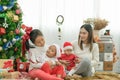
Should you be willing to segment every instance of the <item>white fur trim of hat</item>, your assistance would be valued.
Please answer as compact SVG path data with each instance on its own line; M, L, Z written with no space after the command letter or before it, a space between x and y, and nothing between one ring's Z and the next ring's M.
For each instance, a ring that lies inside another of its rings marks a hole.
M69 42L65 42L63 46L63 50L69 49L73 50L73 47L71 43Z

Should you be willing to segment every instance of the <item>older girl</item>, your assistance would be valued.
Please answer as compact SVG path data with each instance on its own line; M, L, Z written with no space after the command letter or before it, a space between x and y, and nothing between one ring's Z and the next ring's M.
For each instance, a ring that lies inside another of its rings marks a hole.
M43 80L63 80L60 78L55 77L57 76L53 76L41 70L40 71L41 65L42 67L44 63L43 63L38 60L42 59L42 58L45 53L47 49L47 47L45 43L45 40L41 31L37 29L35 29L31 31L29 36L30 38L30 39L26 41L26 48L28 51L30 56L29 57L30 64L29 69L29 73L30 77L35 78L37 78Z

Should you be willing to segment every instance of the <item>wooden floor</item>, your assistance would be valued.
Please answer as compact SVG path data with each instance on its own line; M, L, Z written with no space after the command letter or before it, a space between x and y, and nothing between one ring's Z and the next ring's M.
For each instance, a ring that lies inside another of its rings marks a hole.
M86 78L78 77L69 76L65 77L65 79L63 80L120 80L120 74L115 73L111 72L96 72L94 76L90 77L84 77Z

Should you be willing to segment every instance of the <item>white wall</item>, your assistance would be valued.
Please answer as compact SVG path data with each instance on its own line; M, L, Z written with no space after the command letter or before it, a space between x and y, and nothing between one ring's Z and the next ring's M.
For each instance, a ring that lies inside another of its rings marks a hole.
M119 58L120 56L120 32L118 28L120 27L120 21L119 23L120 19L120 8L119 10L120 4L120 0L100 0L100 7L99 16L108 20L109 22L108 26L104 29L110 29L110 32L113 37L113 40L115 44L117 50L117 54Z

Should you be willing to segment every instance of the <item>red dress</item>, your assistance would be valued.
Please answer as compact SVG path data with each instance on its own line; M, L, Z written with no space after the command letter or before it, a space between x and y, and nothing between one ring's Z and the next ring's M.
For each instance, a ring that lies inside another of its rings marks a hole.
M62 56L57 59L60 60L66 60L70 62L71 63L67 66L67 70L70 71L74 66L75 68L75 59L78 57L76 55L72 54L67 55L67 53L66 55L65 53L60 55Z

